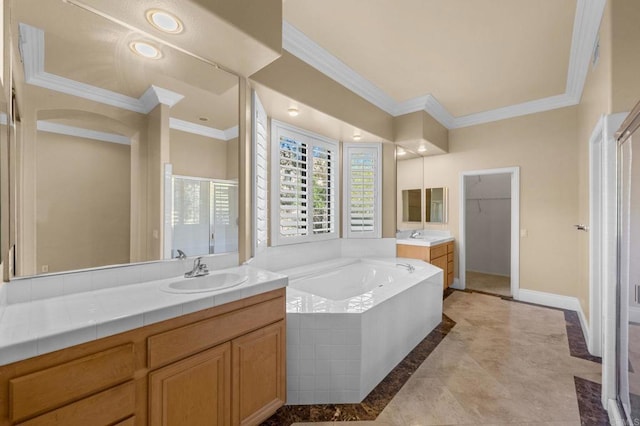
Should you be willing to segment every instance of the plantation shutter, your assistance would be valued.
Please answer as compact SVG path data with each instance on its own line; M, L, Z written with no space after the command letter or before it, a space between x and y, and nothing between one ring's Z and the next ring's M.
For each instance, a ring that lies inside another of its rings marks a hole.
M279 187L280 198L279 203L279 233L283 238L308 235L308 177L307 144L282 136L279 141L279 162L280 166Z
M344 236L348 238L381 238L381 232L381 149L381 144L344 144L344 176L346 183L344 217Z
M268 189L267 132L268 120L267 115L255 91L253 93L254 118L253 122L254 160L254 172L255 180L254 184L255 216L254 231L255 245L256 253L267 247L268 237Z
M334 238L338 238L339 189L338 182L339 146L338 142L277 121L271 120L271 141L271 203L271 245L277 245L299 243Z

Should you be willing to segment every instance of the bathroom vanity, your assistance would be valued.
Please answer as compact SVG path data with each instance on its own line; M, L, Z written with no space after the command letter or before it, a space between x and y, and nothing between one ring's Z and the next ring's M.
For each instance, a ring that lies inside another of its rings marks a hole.
M163 300L174 297L181 313L195 302L211 301L213 306L146 325L106 337L4 365L0 370L0 425L79 425L182 425L199 424L226 425L256 425L271 416L286 400L285 349L285 278L255 271L258 279L250 276L249 282L228 291L196 295L166 295ZM149 298L163 298L152 293L164 284L160 280L153 291L147 287ZM53 299L39 303L60 303Z
M454 276L454 241L452 237L431 236L421 235L416 238L407 238L397 239L396 249L397 253L397 257L401 257L419 259L435 265L443 270L443 288L447 288L453 284Z

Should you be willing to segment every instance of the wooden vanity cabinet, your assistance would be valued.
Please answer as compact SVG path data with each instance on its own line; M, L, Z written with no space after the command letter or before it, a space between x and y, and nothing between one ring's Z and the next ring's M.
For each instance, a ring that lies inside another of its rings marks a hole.
M422 246L403 244L396 244L397 256L422 260L437 266L443 270L443 289L447 288L453 283L454 275L454 241L449 242L431 246Z
M0 426L87 426L258 425L285 403L286 388L285 359L285 292L283 288L86 343L0 367Z

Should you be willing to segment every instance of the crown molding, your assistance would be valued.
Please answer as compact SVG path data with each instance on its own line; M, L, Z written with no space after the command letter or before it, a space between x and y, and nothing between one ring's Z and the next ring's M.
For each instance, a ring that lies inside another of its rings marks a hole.
M393 116L397 102L374 84L359 74L319 45L287 21L283 19L282 30L282 48L340 84Z
M122 135L98 131L72 126L47 121L39 120L37 122L37 130L45 132L53 133L101 141L126 145L130 145L132 141L127 137Z
M169 125L171 129L215 139L226 141L236 138L238 135L238 126L231 127L225 130L222 130L206 126L175 118L170 118Z
M591 57L604 11L606 0L577 0L565 93L548 97L463 116L454 117L431 93L402 102L397 102L378 87L328 52L288 22L283 21L283 48L289 52L361 97L394 116L402 115L419 111L425 111L448 129L453 129L491 122L579 104L585 82Z
M150 86L144 94L138 99L98 87L49 73L44 70L45 54L45 36L42 30L25 24L19 23L20 37L20 49L22 56L26 83L36 86L104 104L144 114L148 113L161 103L171 107L185 97L183 95L155 86Z

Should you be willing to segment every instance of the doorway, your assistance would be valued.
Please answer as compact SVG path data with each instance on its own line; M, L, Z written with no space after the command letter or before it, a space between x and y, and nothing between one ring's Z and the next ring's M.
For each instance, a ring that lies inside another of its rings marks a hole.
M460 179L460 202L459 287L509 297L516 297L519 286L519 167L462 172Z

